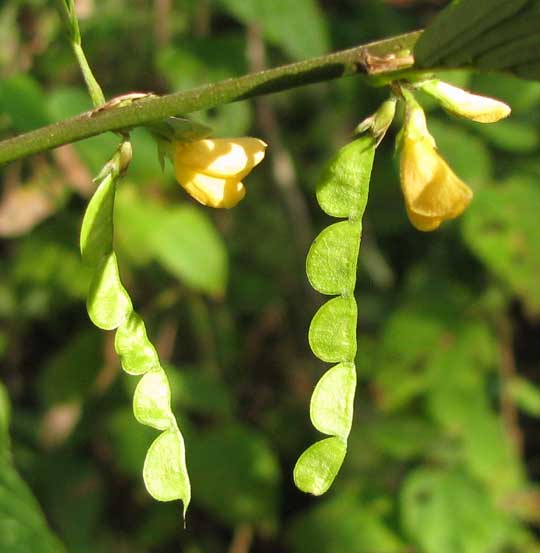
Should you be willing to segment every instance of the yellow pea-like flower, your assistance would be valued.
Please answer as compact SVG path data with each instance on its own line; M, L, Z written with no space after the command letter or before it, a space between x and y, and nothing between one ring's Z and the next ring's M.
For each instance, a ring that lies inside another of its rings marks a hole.
M434 139L428 132L424 113L421 107L415 103L407 102L406 122L403 131L401 149L400 174L401 186L405 201L408 217L415 228L422 231L430 231L439 227L442 222L459 216L465 209L471 201L473 194L469 187L459 179L441 156L437 152Z
M192 142L174 142L173 147L173 161L177 180L186 191L201 204L216 208L232 208L245 196L246 190L241 180L258 164L263 160L267 144L260 139L247 137L232 139L205 139Z
M443 108L457 116L465 118L482 123L493 123L509 116L511 112L511 108L505 103L499 100L471 93L462 89L436 79L423 82L419 85L422 90L439 100Z

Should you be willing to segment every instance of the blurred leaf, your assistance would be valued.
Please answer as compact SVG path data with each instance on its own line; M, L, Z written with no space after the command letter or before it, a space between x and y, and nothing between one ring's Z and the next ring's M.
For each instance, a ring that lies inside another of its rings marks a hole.
M9 400L4 386L0 381L0 510L2 514L0 518L0 550L12 553L26 553L31 550L40 553L58 553L66 551L53 534L48 529L39 505L27 486L17 473L12 463L8 432L9 414Z
M101 338L96 331L85 331L75 336L46 364L39 377L38 383L39 397L46 406L50 406L60 403L66 403L87 398L92 393L96 378L102 365Z
M268 41L280 47L292 58L300 59L320 55L326 52L329 48L328 33L325 20L315 0L297 0L292 4L286 0L220 0L225 8L247 26L259 25Z
M293 475L295 484L301 491L318 496L323 494L329 489L338 473L345 457L347 446L346 442L342 438L335 436L315 442L303 452L295 464Z
M494 146L509 152L522 153L530 153L535 152L538 148L539 140L536 125L529 121L510 119L500 121L493 125L479 125L477 129L478 133L482 135Z
M501 185L480 191L465 214L463 221L463 232L465 240L470 248L495 275L504 281L521 300L531 313L540 313L540 288L537 283L540 272L540 254L536 245L540 239L540 229L537 223L540 206L540 190L536 181L516 178Z
M518 407L530 416L540 417L540 391L536 385L524 378L518 377L514 377L508 384L508 391L511 397Z
M184 367L180 370L172 367L167 367L167 371L170 381L172 393L172 398L175 404L180 406L185 409L203 415L213 415L225 418L231 417L233 409L233 399L228 387L224 383L209 375L201 371L200 366L190 370Z
M156 436L156 431L146 426L140 426L136 421L130 408L128 407L121 407L107 413L106 426L107 436L109 440L107 445L111 448L115 468L130 476L139 480L146 453Z
M226 286L228 266L225 245L206 214L202 209L186 204L180 206L166 207L144 199L131 190L118 195L116 215L121 244L136 256L140 262L147 262L152 258L157 260L163 267L190 287L214 295L222 295Z
M335 497L296 517L288 529L287 540L291 547L293 553L334 553L338 552L357 553L394 553L405 552L406 548L399 538L381 518L375 509L370 507L363 501L350 493L341 493Z
M234 526L240 523L265 523L273 525L276 521L279 495L280 469L274 453L262 434L247 427L236 424L217 426L214 430L194 434L190 440L190 447L188 451L188 461L193 482L194 501L207 509L227 524Z
M45 95L39 84L30 76L26 74L15 74L8 78L0 81L0 113L5 113L10 117L12 125L17 131L22 132L28 131L45 125L49 122L45 108Z
M315 428L325 434L338 436L345 440L349 434L352 422L356 384L356 367L351 363L341 363L327 371L318 382L313 392L310 405L310 417Z
M311 285L316 290L324 294L336 295L345 293L354 290L356 281L356 269L361 231L361 220L354 221L343 221L328 226L316 237L309 250L306 262L306 272Z
M441 470L421 468L409 474L402 489L401 503L403 525L410 538L426 553L488 553L494 551L502 551L510 535L511 526L506 516L495 509L489 496L483 488L464 474L457 471L445 472Z
M356 352L356 337L357 307L354 298L340 296L331 299L321 306L312 319L309 330L309 342L313 353L323 361L334 362L353 360Z

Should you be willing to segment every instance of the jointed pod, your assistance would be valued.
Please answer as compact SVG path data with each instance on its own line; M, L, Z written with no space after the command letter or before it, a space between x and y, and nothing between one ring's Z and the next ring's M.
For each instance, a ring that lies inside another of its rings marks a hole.
M307 256L306 267L307 276L313 288L323 294L336 296L324 304L313 317L309 331L309 343L314 354L323 361L337 364L328 370L318 382L312 395L310 407L310 417L315 428L328 436L310 446L299 458L294 469L294 481L300 490L316 495L321 495L330 487L344 460L353 414L353 406L356 384L356 368L354 363L357 346L356 339L357 307L354 295L356 281L357 265L362 229L362 217L366 207L376 142L372 135L365 135L342 148L326 167L318 184L316 194L319 205L328 215L345 219L326 227L314 241Z
M159 501L182 500L185 515L191 496L190 482L186 467L184 441L170 406L170 389L167 377L160 363L156 350L147 336L144 322L134 310L129 295L121 283L113 242L113 214L117 181L131 160L131 146L128 141L124 141L96 179L99 185L87 208L82 224L80 245L83 260L95 268L87 299L87 309L92 322L98 327L105 330L117 330L115 338L115 349L120 358L123 370L130 374L142 376L135 390L133 401L134 416L139 422L161 431L147 452L143 470L143 477L148 492Z

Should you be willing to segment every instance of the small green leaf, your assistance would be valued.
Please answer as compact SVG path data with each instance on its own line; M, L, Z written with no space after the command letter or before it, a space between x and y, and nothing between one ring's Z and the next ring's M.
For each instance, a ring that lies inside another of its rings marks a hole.
M352 361L356 353L356 331L357 309L356 303L353 297L336 297L321 306L313 318L309 330L309 343L314 354L322 360L329 362Z
M173 416L170 406L171 392L165 371L161 370L151 372L144 375L138 384L134 394L133 403L133 409L135 417L140 423L160 430L164 430L170 427Z
M312 287L323 294L336 295L344 293L353 293L356 280L356 269L362 226L359 220L336 223L324 229L314 241L309 251L306 262L306 272Z
M453 3L437 15L418 40L414 52L417 67L427 68L443 64L452 56L462 56L468 44L478 44L482 39L485 33L503 21L506 25L516 13L527 4L528 0L468 0Z
M183 502L184 516L190 501L191 495L190 484L185 462L185 451L184 440L178 430L164 432L155 440L149 449L144 463L143 476L146 487L149 493L158 501L170 501L179 499Z
M330 487L342 465L345 455L347 446L345 441L338 437L330 437L317 442L304 451L298 460L295 466L293 475L295 484L300 490L318 496L326 492Z
M103 179L89 203L84 216L80 236L80 243L81 253L84 261L92 264L96 264L101 260L103 256L108 255L113 250L113 215L116 186L116 178L113 174L109 173Z
M369 185L375 150L375 142L371 136L365 135L343 147L329 163L324 170L322 176L317 185L316 195L320 206L327 214L336 217L349 217L353 218L360 217L364 212L367 202Z
M315 428L325 434L339 436L345 441L349 434L352 422L356 381L356 369L354 363L341 363L328 370L317 383L312 395L310 407L310 417Z
M111 330L121 326L129 316L132 310L132 306L130 298L127 292L124 288L120 280L115 252L111 252L108 256L104 257L98 266L91 282L87 300L87 309L91 320L98 327L105 330Z
M144 322L136 312L132 311L126 321L119 327L115 337L115 351L120 358L123 370L129 374L135 375L139 375L160 367L159 359L156 351L153 345L148 338Z

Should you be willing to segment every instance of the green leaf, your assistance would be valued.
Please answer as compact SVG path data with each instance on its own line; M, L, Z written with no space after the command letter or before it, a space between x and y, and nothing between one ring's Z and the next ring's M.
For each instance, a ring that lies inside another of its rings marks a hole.
M46 113L45 106L46 95L38 83L33 78L26 74L16 74L0 80L0 113L9 117L14 128L20 132L25 132L46 125L49 121Z
M454 2L438 14L423 33L416 44L414 54L417 67L428 68L444 64L449 65L453 56L462 56L468 44L478 45L489 30L502 22L506 23L511 21L511 17L527 4L528 0L467 0L462 0L458 2Z
M367 204L369 185L375 150L375 143L372 137L366 135L344 146L327 165L317 185L317 199L321 208L329 215L336 217L347 217L356 218L362 215Z
M136 312L132 311L124 323L119 326L115 338L115 350L121 361L122 367L125 372L134 375L138 375L143 374L153 369L160 368L160 362L156 351L153 345L148 338L144 322Z
M419 469L408 476L402 489L402 517L404 526L413 543L426 553L488 553L494 551L502 551L509 535L510 520L503 512L496 510L491 497L484 488L464 474L456 471L450 472L431 469Z
M356 334L357 306L353 297L338 297L330 300L319 308L312 320L309 331L309 343L314 354L322 360L329 362L353 361L356 353Z
M171 411L170 402L171 396L169 384L165 372L161 369L147 373L143 376L138 384L134 394L133 403L133 409L135 417L140 423L160 430L164 430L171 427L174 417Z
M155 228L148 238L155 257L168 271L193 288L214 295L223 295L227 280L227 256L223 240L203 210L189 205L174 207L163 214L161 221L155 221Z
M91 264L97 264L105 255L109 255L113 249L113 215L116 185L116 178L113 174L109 173L103 179L89 203L84 216L80 236L80 244L83 260Z
M204 432L198 432L191 437L188 457L194 492L193 501L211 512L220 520L233 527L239 524L251 523L272 526L276 524L278 515L281 474L278 460L272 446L260 431L240 424L232 423L218 426Z
M381 497L373 499L360 496L356 490L338 493L328 501L317 502L314 507L297 515L287 530L287 540L293 553L404 553L407 549L395 531L385 521L380 512L380 504L385 500Z
M502 185L479 191L465 215L463 222L463 230L465 239L470 248L497 277L503 280L522 301L531 313L540 313L540 288L537 283L540 272L540 251L537 246L540 240L540 230L538 226L538 214L540 210L540 189L536 180L514 179Z
M317 442L313 444L306 450L302 453L295 466L293 475L295 484L300 490L317 496L325 493L330 487L341 467L346 453L347 446L345 441L338 437L330 437Z
M26 553L30 551L37 553L63 553L65 549L48 528L38 503L25 483L14 468L11 457L8 429L9 419L9 404L7 392L4 386L0 381L0 527L0 551L12 553Z
M108 256L104 257L98 266L92 280L88 294L87 303L87 309L91 320L98 327L104 330L112 330L123 324L130 315L132 311L132 306L130 298L127 292L124 288L120 280L115 252L111 252Z
M153 443L147 453L144 465L143 476L147 491L158 501L170 501L179 499L183 502L184 516L191 498L191 489L185 461L185 449L183 437L177 430L163 432Z
M235 16L247 26L258 25L262 30L267 40L280 47L293 58L300 59L320 55L326 52L329 48L329 40L325 20L315 0L295 0L294 4L287 0L221 0L222 4Z
M356 268L362 227L360 219L354 221L343 221L329 226L322 231L314 241L308 253L306 261L306 273L313 288L324 294L335 295L354 292L356 280Z
M345 440L349 434L352 422L356 381L356 369L354 363L342 363L328 370L317 383L312 395L310 407L310 417L315 428L325 434L338 436Z

